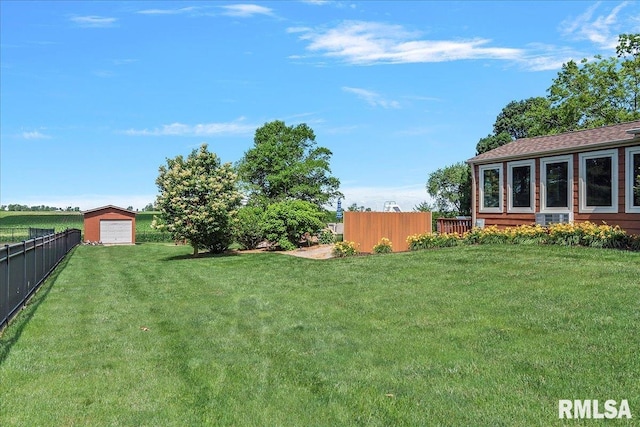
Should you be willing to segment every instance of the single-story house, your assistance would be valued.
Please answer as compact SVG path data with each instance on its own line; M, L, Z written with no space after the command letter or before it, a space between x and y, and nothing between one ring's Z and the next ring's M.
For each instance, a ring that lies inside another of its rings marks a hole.
M554 135L520 139L474 157L467 161L472 169L472 224L479 226L495 225L501 228L536 223L544 225L561 222L579 222L588 221L598 224L618 225L630 234L640 234L640 120Z
M136 212L115 206L111 205L107 205L99 208L88 210L83 213L84 217L84 240L88 242L100 242L104 244L135 244L135 224Z

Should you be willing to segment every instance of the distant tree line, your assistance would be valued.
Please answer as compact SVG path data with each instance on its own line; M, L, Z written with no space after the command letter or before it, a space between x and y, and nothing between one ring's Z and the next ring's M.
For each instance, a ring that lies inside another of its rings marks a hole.
M7 205L1 205L0 210L7 211L56 211L77 212L81 211L79 207L72 207L70 206L65 208L53 207L44 205L30 206L18 204L9 204Z

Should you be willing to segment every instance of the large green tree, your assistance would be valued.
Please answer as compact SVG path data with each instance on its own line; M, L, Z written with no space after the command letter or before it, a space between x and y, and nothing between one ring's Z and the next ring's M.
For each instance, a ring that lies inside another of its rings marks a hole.
M640 119L640 34L620 34L616 52L617 56L606 58L597 55L592 60L570 61L564 64L549 88L546 97L535 97L520 101L513 101L506 105L498 115L493 127L493 133L480 140L477 145L477 155L517 139L590 128Z
M172 159L167 159L167 163L159 168L159 177L155 180L160 192L157 198L157 207L161 214L153 220L152 227L169 232L175 240L187 239L195 251L193 256L197 256L199 249L208 249L214 253L224 252L232 241L233 219L240 204L242 196L237 187L237 176L230 162L222 164L216 154L209 151L205 143L198 149L192 151L186 159L179 155Z
M434 200L437 210L443 214L464 215L469 215L471 208L471 173L469 165L462 162L461 162L439 169L430 174L426 185L427 191Z
M616 49L617 56L622 59L623 84L625 93L628 94L629 109L635 112L635 118L640 117L640 34L623 34L619 36L619 43Z
M342 195L338 190L340 183L338 178L332 176L329 163L332 153L329 149L317 146L315 134L311 128L305 124L288 126L282 121L273 121L257 129L254 138L254 146L246 152L237 165L240 178L249 194L249 202L265 207L271 203L288 200L301 200L310 202L319 207L330 203Z

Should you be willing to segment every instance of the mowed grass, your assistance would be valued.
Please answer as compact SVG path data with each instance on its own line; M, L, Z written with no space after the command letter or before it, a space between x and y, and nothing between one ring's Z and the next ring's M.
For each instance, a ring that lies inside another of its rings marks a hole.
M191 259L190 248L170 245L146 244L126 247L77 247L58 274L46 283L32 302L0 337L0 425L255 426L416 426L420 425L483 426L564 425L568 420L558 420L558 399L628 399L634 420L617 420L615 425L631 425L640 415L640 253L580 248L524 246L471 246L419 252L316 261L279 254L249 254ZM569 420L572 426L594 422Z

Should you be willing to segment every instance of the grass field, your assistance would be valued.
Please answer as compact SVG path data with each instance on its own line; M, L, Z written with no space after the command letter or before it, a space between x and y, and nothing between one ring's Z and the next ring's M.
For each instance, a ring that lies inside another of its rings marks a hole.
M82 213L78 212L36 212L0 211L0 242L6 243L11 242L17 242L28 238L28 227L36 228L53 229L57 232L63 231L68 228L73 228L84 230L83 217ZM146 241L163 241L170 240L168 237L150 228L154 216L159 214L156 212L138 212L136 215L136 240L141 242Z
M586 425L593 421L558 420L558 399L628 399L634 420L616 420L615 425L631 425L640 414L640 253L583 248L523 246L471 246L419 252L316 261L279 254L248 254L191 259L189 248L156 243L125 247L77 247L58 274L46 283L33 301L0 338L0 425L185 426L192 425L281 426L421 426L425 425L516 426Z

